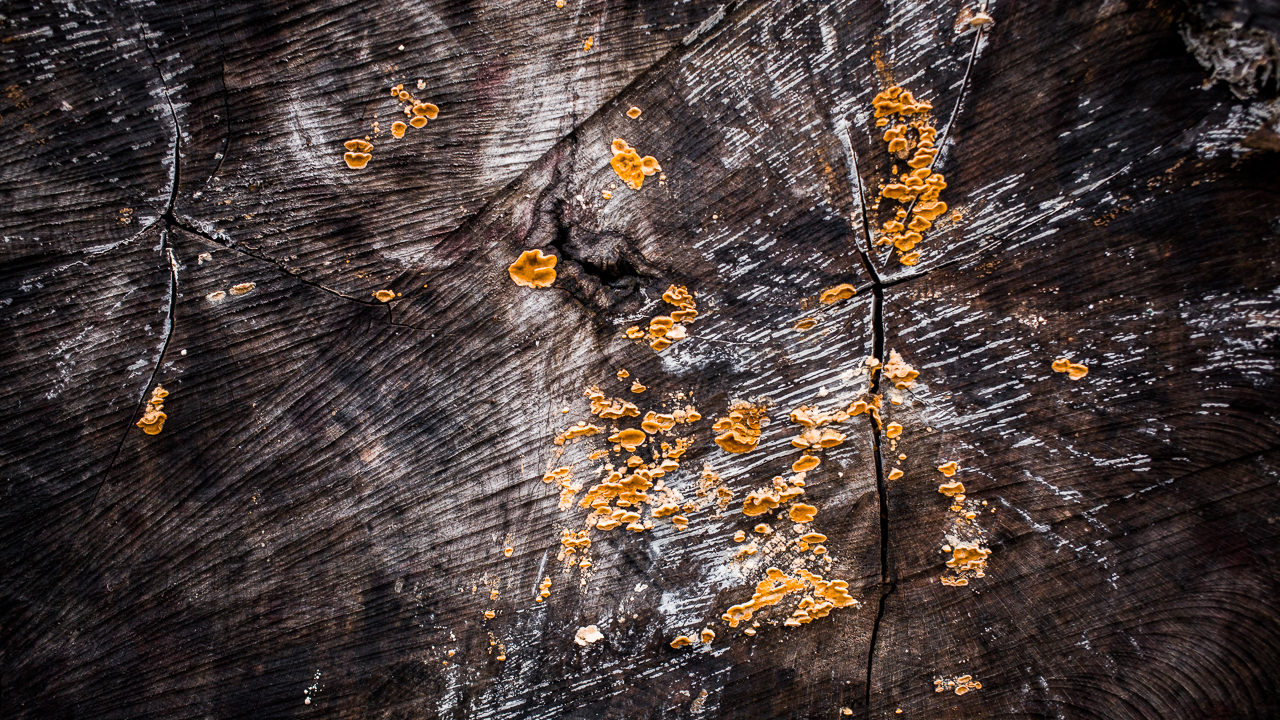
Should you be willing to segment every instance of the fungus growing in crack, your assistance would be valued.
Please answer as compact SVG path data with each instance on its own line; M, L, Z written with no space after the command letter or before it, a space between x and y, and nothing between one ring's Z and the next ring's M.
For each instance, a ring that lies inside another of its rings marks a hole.
M625 114L632 119L637 119L642 114L642 110L638 107L632 106Z
M241 283L231 287L229 291L231 295L235 295L237 296L245 294L252 291L256 287L256 283L252 282L248 282L244 283Z
M822 304L833 304L850 298L856 294L856 290L853 285L846 283L822 290L819 299Z
M392 123L391 129L391 133L393 137L398 139L403 137L408 126L403 122L397 121Z
M167 414L163 412L163 400L170 394L158 384L153 390L148 402L146 411L136 424L145 434L154 435L161 433Z
M377 300L384 303L389 302L395 298L396 296L394 292L389 290L380 290L373 293L372 294Z
M1051 367L1055 372L1066 373L1071 381L1077 380L1086 376L1088 372L1088 367L1082 364L1073 363L1068 359L1063 356L1053 361Z
M609 441L619 445L628 452L634 452L637 447L641 445L646 441L647 437L643 431L634 429L626 429L608 437Z
M957 471L959 467L957 462L953 461L950 461L938 467L937 470L947 477L953 476Z
M532 249L522 253L516 261L509 266L509 274L512 280L518 285L533 288L540 288L549 287L556 279L555 267L558 259L555 255L544 255L539 249Z
M797 503L791 507L788 514L790 518L793 522L801 524L811 522L816 514L817 508L813 506L801 503Z
M795 461L791 467L793 472L800 473L806 472L819 466L821 462L820 458L816 456L808 454L803 454L800 458Z

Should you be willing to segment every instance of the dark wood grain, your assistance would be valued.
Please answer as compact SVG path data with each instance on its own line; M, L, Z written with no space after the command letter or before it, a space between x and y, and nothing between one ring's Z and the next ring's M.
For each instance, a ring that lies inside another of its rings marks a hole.
M994 24L970 26L975 3L789 2L348 3L26 3L3 9L0 119L11 148L0 167L0 480L0 716L17 718L272 717L399 718L823 718L854 717L1267 718L1280 715L1280 502L1276 388L1280 207L1276 82L1239 72L1242 42L1275 36L1280 10L1267 3L1097 0L1083 3L990 4ZM645 532L591 530L590 571L557 562L562 531L582 529L585 509L562 510L543 473L562 464L593 484L599 437L558 450L552 439L586 414L590 386L649 408L698 407L691 448L665 482L693 500L707 463L734 493L724 512L707 502L680 532L665 518ZM796 406L846 407L870 387L903 434L893 439L866 414L849 419L804 488L829 557L803 566L846 581L857 604L795 628L782 625L795 601L761 611L755 636L720 621L727 607L746 601L770 564L792 572L795 549L752 562L732 536L766 520L787 538L797 534L784 512L747 518L742 498L791 470ZM911 267L872 242L894 204L879 198L893 167L870 101L895 82L932 103L948 206ZM943 586L950 501L937 490L952 460L991 554L983 577ZM700 314L685 339L659 354L623 333L672 308L660 298L672 283L694 291ZM755 451L732 456L714 445L712 423L742 399L767 404L770 420ZM662 163L639 192L625 187L609 165L615 137ZM537 290L514 285L506 267L531 247L558 257L555 285ZM394 141L395 83L441 108L437 120ZM865 359L895 351L921 374L909 389L867 378ZM169 391L160 435L134 426L157 383ZM342 142L368 135L376 147L364 171L346 168ZM935 681L970 675L982 688L935 693ZM1064 355L1090 367L1077 381L1049 367ZM712 627L715 641L674 650L672 639ZM858 294L828 307L818 293L845 282ZM604 639L575 645L575 632L594 623Z

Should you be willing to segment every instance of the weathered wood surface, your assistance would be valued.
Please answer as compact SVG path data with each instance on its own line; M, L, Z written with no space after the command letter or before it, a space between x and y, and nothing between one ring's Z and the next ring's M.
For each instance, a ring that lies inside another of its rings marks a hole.
M8 718L273 717L785 718L862 717L1265 718L1280 715L1280 493L1277 373L1280 107L1266 63L1280 20L1275 4L1149 2L991 3L994 24L971 28L971 2L700 2L348 3L38 3L4 8L1 123L10 143L0 171L0 328L0 716ZM728 606L746 601L765 570L733 559L743 499L796 459L788 413L798 405L847 406L868 380L850 372L893 349L922 374L884 414L905 427L895 450L868 417L853 417L804 490L833 561L809 566L846 580L859 603L799 627L781 626L794 602L768 609L754 638L719 621ZM688 530L592 531L590 573L556 562L562 529L581 529L586 510L560 511L542 472L565 463L594 483L591 438L556 458L551 438L587 414L583 390L593 385L648 407L681 391L701 410L694 446L666 482L692 498L705 462L735 491L729 509L692 511ZM873 96L895 82L933 103L950 210L926 236L915 268L867 243L890 210L876 198L892 167L870 109ZM986 574L963 587L942 586L944 534L953 520L936 466L954 459L991 551ZM701 314L686 339L658 355L622 331L668 309L659 297L670 283L696 291ZM712 443L711 423L739 398L768 398L772 422L754 452L729 456ZM392 141L389 87L400 82L442 109L438 120ZM615 136L660 159L666 179L628 190L608 166ZM560 256L554 288L516 287L505 268L533 246ZM164 430L152 437L134 426L154 385L169 389ZM341 143L369 134L377 146L366 170L347 169ZM983 684L965 695L935 692L935 680L967 674ZM847 281L860 293L833 307L817 306L819 290ZM1090 366L1078 382L1049 369L1063 355ZM710 626L714 642L675 650L668 643ZM649 387L638 397L613 375L622 367ZM605 638L579 647L574 633L592 623ZM253 291L212 302L208 295L252 281ZM384 306L370 296L383 288L402 295Z

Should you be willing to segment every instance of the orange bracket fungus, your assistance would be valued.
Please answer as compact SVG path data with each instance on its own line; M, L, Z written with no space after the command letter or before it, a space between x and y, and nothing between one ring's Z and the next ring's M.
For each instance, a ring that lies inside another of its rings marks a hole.
M153 390L147 404L147 409L143 416L135 425L140 428L148 435L155 435L161 432L167 416L163 411L163 399L170 394L158 384Z
M853 285L847 283L828 288L822 291L819 298L822 304L833 304L850 298L856 294L856 290Z
M746 603L730 607L721 618L732 627L737 627L741 621L750 620L754 611L779 603L787 594L806 589L802 581L788 576L779 569L770 567L767 571L767 577L758 584L751 600Z
M686 636L679 636L670 643L671 648L677 649L694 644L694 641L690 638Z
M625 140L618 138L613 141L611 145L613 157L610 163L616 174L630 187L634 190L641 189L644 177L652 175L662 170L656 159L651 156L641 157Z
M755 449L759 441L761 430L761 420L767 420L765 408L747 403L740 402L733 406L728 416L719 418L713 426L713 430L718 434L714 440L721 448L730 453L744 453Z
M538 248L523 252L514 263L509 266L509 273L512 280L519 285L532 288L542 288L550 286L556 280L556 273L554 269L558 259L555 255L544 255Z
M642 114L642 110L638 107L632 106L626 113L627 116L633 119L637 119Z
M957 462L954 461L950 461L936 468L945 476L950 477L955 474L959 467Z
M1063 373L1067 373L1070 380L1077 380L1086 376L1088 372L1088 367L1082 364L1073 363L1068 359L1064 357L1055 360L1052 364L1052 369L1056 372Z
M963 484L959 481L954 481L939 485L938 492L949 497L960 495L962 495L965 491Z
M643 431L634 429L626 429L608 437L609 441L620 445L629 452L634 452L637 447L645 442L647 437Z
M392 136L398 139L403 137L408 127L404 122L397 121L392 123L391 130Z
M373 296L379 301L385 303L390 301L396 297L395 292L388 290L380 290L373 293Z
M364 140L354 139L343 143L347 151L344 155L344 159L349 168L356 169L360 169L365 167L371 158L370 152L372 148L372 144Z
M816 514L817 508L808 504L797 503L790 508L789 513L789 517L793 522L801 524L811 522Z
M821 462L820 458L814 455L804 454L792 464L792 471L798 473L807 472L819 466Z

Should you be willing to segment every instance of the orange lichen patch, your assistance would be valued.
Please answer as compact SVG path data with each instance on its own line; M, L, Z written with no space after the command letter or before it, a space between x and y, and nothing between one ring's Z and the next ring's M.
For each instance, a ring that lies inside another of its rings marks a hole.
M819 299L822 304L833 304L850 298L856 294L856 290L853 285L845 283L829 288L823 290L820 294Z
M792 325L792 328L797 331L806 331L813 328L817 324L817 320L813 318L805 318L798 321Z
M158 384L153 390L147 404L147 410L135 425L140 428L148 435L155 435L161 433L167 414L163 412L163 400L170 394Z
M792 464L792 471L797 473L806 472L819 466L822 460L815 455L804 454Z
M713 426L713 431L720 434L715 437L715 441L724 451L732 453L744 453L755 449L759 441L761 432L760 426L762 420L767 420L766 408L748 403L740 402L733 405L728 416L719 418Z
M895 480L902 477L904 474L902 470L898 468L893 468L890 472L888 476L888 480Z
M903 427L900 423L892 422L885 427L885 436L890 439L894 439L901 435Z
M397 121L392 123L391 130L392 136L398 139L402 138L408 126L403 122Z
M875 110L875 117L880 118L895 114L909 115L925 113L932 109L931 103L924 101L916 101L911 93L897 86L892 86L881 92L873 99L872 104Z
M634 452L637 447L641 445L646 441L647 437L643 431L634 429L626 429L608 437L609 441L622 446L627 452Z
M230 294L238 296L245 294L255 289L257 283L251 282L241 283L231 287L229 290Z
M752 598L748 602L730 607L721 618L732 627L737 627L741 621L750 620L754 612L764 607L776 605L789 593L804 590L806 585L802 581L788 576L777 568L768 568L766 578L758 583Z
M816 514L817 508L813 506L801 503L797 503L790 508L789 513L789 517L793 522L801 524L811 522Z
M423 127L427 124L428 118L421 116L416 116L410 119L409 123L413 128L419 129Z
M991 551L980 546L978 542L959 542L952 549L952 558L946 562L946 567L954 569L958 572L973 571L976 577L983 577L983 572L986 566L987 559Z
M945 476L950 477L956 473L959 467L957 462L953 461L950 461L938 467L937 470Z
M677 649L694 644L694 640L686 636L679 636L670 643L671 648Z
M633 382L629 390L633 393L638 394L645 392L647 389L647 387L643 385L638 381L633 381Z
M516 261L509 266L509 274L512 280L518 285L533 288L540 288L549 287L556 279L555 267L558 259L555 255L545 255L538 249L531 249L522 253Z
M632 106L626 113L627 116L633 119L637 119L642 114L642 110L638 107Z
M572 441L576 442L580 438L597 434L603 432L603 428L593 425L589 425L584 422L579 422L578 424L570 428L553 440L554 444L561 446L567 441Z
M1086 376L1088 372L1088 367L1082 364L1073 363L1068 359L1063 357L1057 359L1053 362L1051 367L1056 372L1067 373L1070 380L1077 380Z
M882 371L884 377L894 382L895 387L899 389L908 389L920 373L906 363L896 351L890 350L889 359L884 365Z
M574 642L580 646L585 646L603 639L603 635L596 625L587 625L589 626L579 628L576 632Z
M709 628L706 628L701 631L700 636L702 643L706 644L710 644L714 639L716 635L714 631Z
M938 492L946 496L951 497L965 493L965 489L963 485L960 481L953 481L939 486Z
M390 301L396 297L395 292L388 290L380 290L371 294L379 301L385 303Z
M641 339L644 335L644 331L638 326L632 326L626 330L626 336L631 339Z
M668 431L675 426L676 422L675 418L669 414L659 414L649 410L642 421L641 427L646 433L653 434L660 432Z
M763 514L779 506L781 501L777 493L768 488L755 490L744 499L743 511L744 515L753 517Z
M594 41L594 37L588 37L584 42L583 52L589 52L592 48Z
M345 161L349 168L354 169L361 169L365 167L371 158L371 154L367 153L348 152L343 155Z
M345 142L344 145L345 149L353 153L369 153L373 147L372 144L364 140L358 139L354 139Z

